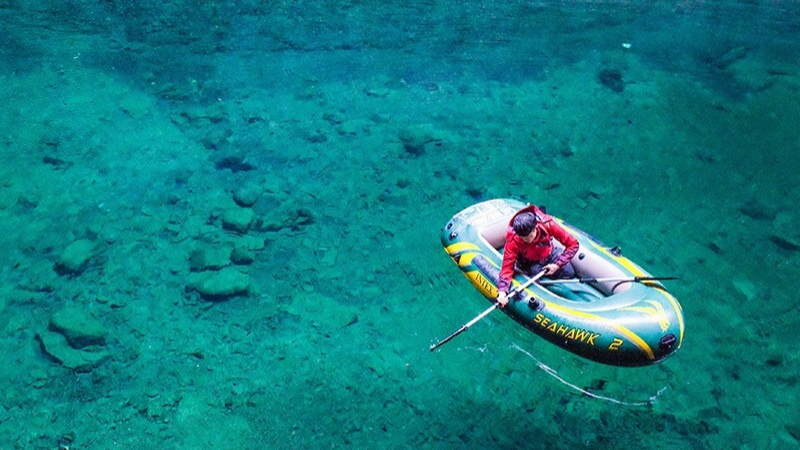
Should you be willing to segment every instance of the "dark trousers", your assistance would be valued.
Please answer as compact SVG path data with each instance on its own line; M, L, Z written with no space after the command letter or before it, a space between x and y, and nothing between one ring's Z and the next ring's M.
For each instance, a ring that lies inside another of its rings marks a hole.
M521 257L518 258L515 265L515 269L527 276L531 277L541 271L543 267L556 261L563 251L561 248L553 247L553 251L543 260L535 263ZM576 273L574 267L570 261L565 266L553 274L547 277L553 279L561 279L576 278Z

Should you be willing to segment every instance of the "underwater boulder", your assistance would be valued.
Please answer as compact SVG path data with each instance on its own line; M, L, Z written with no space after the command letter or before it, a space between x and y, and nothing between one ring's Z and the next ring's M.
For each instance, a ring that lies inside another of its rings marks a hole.
M68 307L55 312L50 318L49 329L62 334L73 348L79 349L93 345L104 345L107 332L101 323L92 316L78 308L72 307Z
M199 272L207 270L219 270L231 264L231 253L232 249L228 246L221 247L205 247L194 250L189 257L189 261L190 271L195 272Z
M415 157L421 156L425 153L426 145L436 141L431 135L428 130L418 127L411 127L409 128L404 128L400 130L398 137L406 153Z
M231 255L231 259L234 264L241 265L245 265L252 264L255 260L255 252L243 247L238 246L234 248L234 249Z
M257 185L246 185L236 190L233 194L233 198L236 204L243 207L249 207L253 206L262 194L263 190L261 186Z
M254 218L254 213L252 209L246 208L233 208L226 210L222 217L222 224L224 229L240 233L245 233L248 229Z
M86 239L79 239L67 246L60 256L59 260L56 265L56 271L61 274L77 274L82 272L93 255L94 249L94 244L90 241Z
M103 325L89 314L77 308L71 307L59 310L51 316L48 329L36 334L36 338L45 354L66 368L80 372L89 372L109 356L105 347L107 331Z
M602 85L610 89L616 93L620 93L624 91L625 85L622 75L620 71L615 69L605 69L600 71L598 75L598 79Z
M204 298L208 300L224 300L239 295L245 294L249 291L250 283L250 276L232 267L228 267L217 272L209 271L196 274L191 278L188 287L196 291Z
M36 338L46 355L66 368L81 373L89 372L96 367L109 356L108 352L104 349L98 347L81 350L75 349L70 346L64 336L58 333L47 331L37 333Z

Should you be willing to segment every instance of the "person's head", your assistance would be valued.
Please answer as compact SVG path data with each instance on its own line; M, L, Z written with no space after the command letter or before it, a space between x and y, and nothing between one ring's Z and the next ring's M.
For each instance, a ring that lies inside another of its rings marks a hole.
M515 233L523 239L528 238L532 239L534 230L535 230L537 222L536 216L530 212L526 212L518 215L513 219L512 226Z

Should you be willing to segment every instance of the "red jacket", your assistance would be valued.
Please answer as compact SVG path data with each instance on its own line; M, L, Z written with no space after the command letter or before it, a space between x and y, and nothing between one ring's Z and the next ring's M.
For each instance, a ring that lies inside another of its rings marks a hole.
M515 265L518 255L522 254L524 258L535 263L539 263L550 255L553 249L553 237L566 247L555 263L560 267L564 267L575 256L579 249L579 241L571 235L550 216L546 215L533 204L517 212L511 220L507 229L503 258L498 284L498 291L508 292L514 272ZM538 220L536 227L539 232L537 237L532 243L525 243L514 231L511 225L515 217L523 212L531 212L535 214Z

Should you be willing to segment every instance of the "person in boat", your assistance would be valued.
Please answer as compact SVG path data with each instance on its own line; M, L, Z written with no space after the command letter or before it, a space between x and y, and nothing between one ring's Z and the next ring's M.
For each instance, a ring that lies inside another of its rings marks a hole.
M515 269L528 276L532 276L544 270L547 278L575 278L575 270L570 261L577 253L579 249L579 242L551 217L547 215L534 205L530 205L516 213L510 222L507 230L502 264L497 287L498 291L497 302L503 308L508 302L508 293ZM552 243L554 238L564 246L563 250Z

